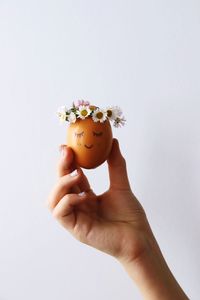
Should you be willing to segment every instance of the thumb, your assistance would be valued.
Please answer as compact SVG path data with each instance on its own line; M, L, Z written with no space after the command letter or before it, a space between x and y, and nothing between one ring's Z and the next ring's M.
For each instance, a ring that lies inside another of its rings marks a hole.
M111 152L107 160L109 172L110 182L110 188L121 189L130 189L130 185L129 183L127 171L126 166L126 162L124 158L121 153L119 146L119 143L117 139L113 139L113 143Z

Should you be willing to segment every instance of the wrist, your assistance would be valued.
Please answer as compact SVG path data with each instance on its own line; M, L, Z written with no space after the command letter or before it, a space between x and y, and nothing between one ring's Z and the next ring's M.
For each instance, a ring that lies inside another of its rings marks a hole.
M136 284L143 295L144 299L153 300L161 299L164 300L172 300L170 299L183 300L188 299L181 288L171 272L162 254L153 234L150 228L147 232L143 233L145 243L144 243L142 251L136 256L126 258L122 258L118 259L128 274L131 278Z

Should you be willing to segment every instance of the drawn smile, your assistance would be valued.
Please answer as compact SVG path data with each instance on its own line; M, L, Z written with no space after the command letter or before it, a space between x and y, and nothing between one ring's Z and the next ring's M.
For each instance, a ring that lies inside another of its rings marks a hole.
M88 146L88 145L85 144L85 146L87 149L91 149L93 146L93 144Z

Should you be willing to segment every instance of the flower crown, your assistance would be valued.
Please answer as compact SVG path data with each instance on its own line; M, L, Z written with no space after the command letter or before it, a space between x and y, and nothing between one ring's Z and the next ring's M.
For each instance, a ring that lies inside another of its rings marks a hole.
M102 123L108 120L112 121L114 126L116 127L120 127L124 125L126 121L122 113L121 109L117 106L109 107L106 109L100 109L100 108L90 104L90 102L82 100L78 100L77 103L73 102L72 107L73 108L67 109L66 106L62 106L58 109L57 114L57 115L62 123L63 122L67 121L70 123L75 123L78 119L82 119L83 120L89 117L91 117L92 118L94 122L98 122Z

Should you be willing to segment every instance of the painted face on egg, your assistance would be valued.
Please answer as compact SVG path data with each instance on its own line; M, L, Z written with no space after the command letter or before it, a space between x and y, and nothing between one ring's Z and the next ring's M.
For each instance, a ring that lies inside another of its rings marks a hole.
M107 158L111 150L112 146L112 131L110 123L107 119L104 123L94 122L91 117L89 117L83 120L79 119L74 123L69 125L67 132L67 145L74 151L76 163L81 167L88 169L95 168L103 163Z

